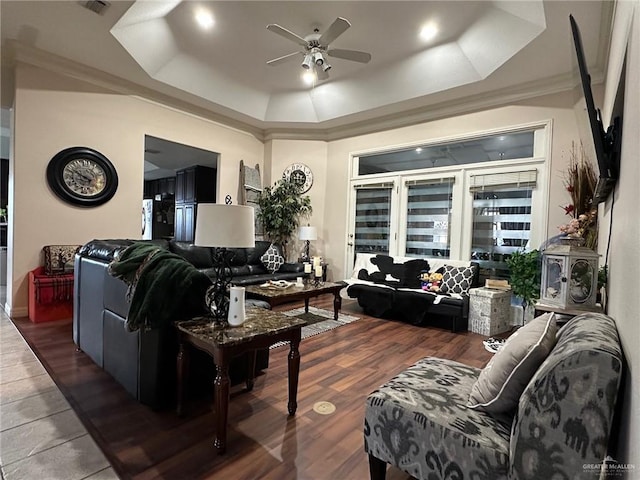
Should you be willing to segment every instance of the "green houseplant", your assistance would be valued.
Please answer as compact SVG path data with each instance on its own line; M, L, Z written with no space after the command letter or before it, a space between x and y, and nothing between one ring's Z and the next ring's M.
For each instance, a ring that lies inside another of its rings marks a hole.
M510 283L513 294L522 299L523 311L523 325L526 310L538 300L540 293L540 279L541 275L540 266L540 255L539 250L535 249L528 252L522 251L513 252L506 261L510 271Z
M257 215L258 219L262 223L266 237L272 242L281 245L285 259L287 258L286 246L288 241L297 230L300 220L309 216L312 212L310 197L301 194L299 185L287 179L280 179L271 187L265 187L258 197L257 201L259 208Z

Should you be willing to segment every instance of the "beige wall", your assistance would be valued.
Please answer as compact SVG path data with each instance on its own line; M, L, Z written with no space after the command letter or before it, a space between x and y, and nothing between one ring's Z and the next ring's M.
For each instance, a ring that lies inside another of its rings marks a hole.
M640 469L640 374L640 351L638 347L640 340L640 302L638 274L640 270L640 197L638 193L640 182L640 103L638 92L640 81L640 1L635 1L618 4L614 26L614 36L621 32L625 41L611 52L607 80L608 104L612 103L612 97L617 89L618 77L611 67L621 63L625 53L627 22L632 21L627 50L626 80L620 176L613 198L600 206L601 227L600 232L600 254L606 253L606 242L611 224L611 243L609 257L608 312L616 321L628 368L624 385L622 401L623 405L618 440L618 451L612 453L619 463L634 464L636 474L630 474L629 478L636 478ZM605 124L610 124L607 117Z
M241 158L250 165L263 164L263 144L251 135L190 115L133 97L117 94L31 66L19 65L17 69L14 140L14 156L11 163L14 181L14 198L10 200L13 223L9 241L10 253L6 310L13 316L27 314L27 276L29 271L41 264L41 248L48 244L82 244L94 238L140 238L140 217L143 183L144 134L220 153L218 200L228 194L237 200L239 165ZM48 162L57 152L71 146L87 146L102 152L114 165L119 175L119 187L113 199L99 207L87 209L71 206L58 199L47 186L45 173Z
M310 242L310 255L322 255L325 250L324 241L326 234L324 227L325 207L325 194L327 183L326 171L327 159L327 143L322 141L280 140L271 140L270 145L271 157L271 185L281 178L283 172L287 166L293 163L303 163L310 168L313 174L314 182L307 194L310 198L313 210L312 216L301 224L308 223L317 228L318 240ZM303 247L301 243L294 238L293 244L289 251L290 260L299 257Z

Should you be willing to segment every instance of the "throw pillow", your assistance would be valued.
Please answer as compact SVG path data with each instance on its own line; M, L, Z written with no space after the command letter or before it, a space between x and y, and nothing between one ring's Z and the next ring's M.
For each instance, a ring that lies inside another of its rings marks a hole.
M440 286L440 291L443 293L467 294L472 285L473 279L475 272L475 267L471 266L463 267L454 267L450 265L444 265L443 277Z
M284 259L280 252L279 248L275 244L271 244L267 250L260 258L261 262L269 272L274 273L284 264Z
M44 267L46 275L55 275L62 274L73 271L73 262L76 252L80 249L81 245L51 245L43 247L44 257Z
M557 330L554 313L547 313L534 319L511 335L482 371L472 389L467 406L473 409L483 410L489 413L496 413L509 412L517 407L519 399L530 380L549 353L555 344Z

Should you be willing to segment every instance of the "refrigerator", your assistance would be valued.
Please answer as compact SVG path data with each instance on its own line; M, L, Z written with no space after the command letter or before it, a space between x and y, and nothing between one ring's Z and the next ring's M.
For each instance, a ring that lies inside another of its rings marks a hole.
M142 205L142 230L141 235L143 240L158 239L169 239L173 237L174 233L175 201L172 196L162 196L158 195L153 199L144 199Z
M151 240L153 237L153 207L154 199L144 199L142 206L142 240Z

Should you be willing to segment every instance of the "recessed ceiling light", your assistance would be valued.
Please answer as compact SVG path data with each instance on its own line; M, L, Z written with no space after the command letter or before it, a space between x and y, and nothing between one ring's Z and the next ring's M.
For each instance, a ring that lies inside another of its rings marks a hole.
M305 83L309 85L312 85L315 81L316 77L314 72L310 71L306 71L306 72L302 74L302 78Z
M207 9L201 8L196 11L195 16L196 21L202 29L210 29L214 23L214 19L211 13Z
M435 38L438 32L438 28L436 24L434 23L428 23L423 26L420 31L420 37L425 41L429 41Z

